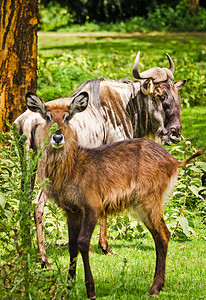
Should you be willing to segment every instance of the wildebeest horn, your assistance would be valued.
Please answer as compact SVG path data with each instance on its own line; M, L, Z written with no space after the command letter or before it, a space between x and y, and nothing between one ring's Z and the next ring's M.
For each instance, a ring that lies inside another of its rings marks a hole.
M153 79L154 83L157 83L162 81L166 81L168 75L173 81L174 79L174 75L173 77L174 69L174 64L172 60L168 54L166 54L170 63L170 69L157 67L150 69L141 73L139 71L139 65L140 51L139 51L136 57L135 62L133 66L132 75L133 73L134 78L139 79L149 79L149 78Z
M170 65L170 70L172 73L173 75L174 73L175 68L173 60L171 58L167 52L166 55L168 58Z

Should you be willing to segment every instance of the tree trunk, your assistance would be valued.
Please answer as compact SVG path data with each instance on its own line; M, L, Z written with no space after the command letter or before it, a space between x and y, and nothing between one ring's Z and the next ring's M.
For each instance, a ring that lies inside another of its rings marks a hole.
M25 99L25 94L29 91L36 92L37 84L37 37L38 15L38 0L0 0L0 130L6 130L6 119L11 123L26 109Z
M191 14L197 14L198 10L199 2L199 0L185 0L186 5L189 10Z

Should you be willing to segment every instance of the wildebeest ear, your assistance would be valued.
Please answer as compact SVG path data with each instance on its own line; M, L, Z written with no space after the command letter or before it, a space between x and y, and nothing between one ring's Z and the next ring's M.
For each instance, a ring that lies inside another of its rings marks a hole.
M88 102L89 97L87 92L82 92L82 93L75 97L70 106L69 107L70 117L72 118L76 113L84 111L87 108Z
M27 106L31 111L40 113L41 116L45 119L46 119L46 110L44 102L35 94L31 92L28 92L26 95L26 102Z
M188 80L184 79L182 80L180 80L174 83L177 89L180 90L186 82Z
M146 82L145 80L141 86L141 89L142 93L146 95L150 95L154 93L154 85L152 79L147 79Z

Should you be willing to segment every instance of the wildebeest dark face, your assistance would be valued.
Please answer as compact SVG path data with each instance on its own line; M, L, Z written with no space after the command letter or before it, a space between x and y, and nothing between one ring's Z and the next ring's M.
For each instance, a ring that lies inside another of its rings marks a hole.
M156 67L145 71L141 73L139 71L139 66L140 52L138 52L133 68L133 76L138 79L142 79L145 80L142 85L141 89L143 93L147 95L154 100L153 107L150 112L151 122L151 127L156 127L154 132L157 132L162 144L170 144L179 142L181 138L181 107L179 91L182 87L185 84L186 80L180 80L174 83L174 70L175 68L174 63L169 55L166 53L170 65L169 69ZM158 126L158 121L159 123L159 129Z
M162 103L162 107L165 115L164 128L160 135L162 144L169 144L178 143L181 139L181 130L182 126L181 121L181 102L180 98L179 91L182 87L185 84L186 80L180 80L176 82L168 78L167 82L159 83L160 84L155 84L154 97L156 99L158 98Z

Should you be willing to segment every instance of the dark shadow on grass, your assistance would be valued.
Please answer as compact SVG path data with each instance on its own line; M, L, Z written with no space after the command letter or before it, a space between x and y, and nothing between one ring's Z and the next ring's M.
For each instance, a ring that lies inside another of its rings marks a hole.
M114 253L117 254L121 252L121 249L126 249L126 248L130 249L134 249L144 251L154 251L155 249L154 245L145 245L142 241L138 242L135 240L130 242L126 241L125 240L125 244L123 241L113 241L109 242L109 244ZM52 255L53 251L57 251L58 252L58 256L62 256L65 255L65 250L67 255L68 253L68 243L63 243L65 244L47 244L46 248L47 254L48 256ZM98 245L93 243L92 245L93 253L97 254L102 255L102 250L98 248Z
M118 243L118 241L112 241L114 242L109 242L109 245L112 250L116 253L116 249L118 249L118 253L121 249L129 248L128 249L132 248L133 249L145 251L154 251L154 249L155 249L153 245L145 245L145 244L141 242L131 241L132 242L125 241L125 243L122 242L122 241ZM101 254L102 254L101 248L100 250L97 245L93 244L92 246L94 253Z
M137 51L139 50L143 51L144 49L148 49L148 45L155 47L155 49L162 49L162 45L164 42L164 45L168 50L170 47L172 52L174 49L174 40L179 44L190 44L190 40L186 41L184 37L175 37L149 36L145 37L146 36L142 37L103 37L95 38L81 37L81 41L71 45L65 45L65 41L60 45L54 44L50 46L41 46L39 50L52 50L56 49L67 50L72 50L74 51L82 49L84 50L88 48L96 51L97 47L104 48L111 48L115 47L115 49L121 49L127 51L132 49ZM76 39L78 42L78 36ZM136 49L137 47L138 45L138 49Z

